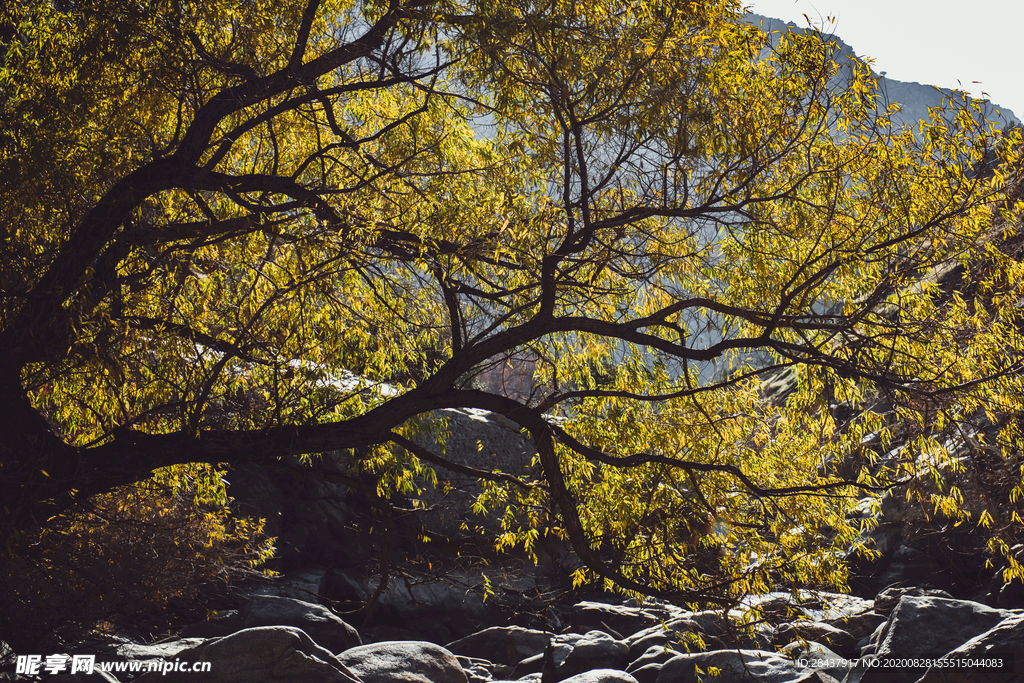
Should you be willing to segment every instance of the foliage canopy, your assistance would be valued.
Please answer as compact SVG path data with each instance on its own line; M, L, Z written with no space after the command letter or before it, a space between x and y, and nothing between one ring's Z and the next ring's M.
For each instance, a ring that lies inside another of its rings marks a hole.
M1008 250L1016 224L1006 165L1017 148L990 128L973 101L955 102L914 131L893 125L865 64L835 62L832 44L810 31L773 39L745 21L733 0L621 2L401 0L221 0L205 3L119 1L28 4L6 10L3 30L0 101L0 495L8 529L37 529L78 501L189 463L275 462L298 453L345 452L358 479L373 478L381 504L429 466L471 473L489 485L479 504L513 509L502 543L531 545L539 532L568 537L590 575L647 594L724 602L780 583L842 585L844 552L861 531L848 509L863 490L879 490L943 459L942 435L984 415L1014 415L1020 406L1020 266ZM539 452L537 471L499 473L473 470L413 442L423 415L450 406L499 412L528 432ZM528 396L472 388L474 375L507 363L533 369ZM862 444L871 433L888 445L897 426L917 439L884 469ZM992 450L1004 459L1020 446L1017 422L999 418L987 432ZM798 379L786 401L766 401L757 380L782 368ZM971 290L943 292L921 274L969 268Z

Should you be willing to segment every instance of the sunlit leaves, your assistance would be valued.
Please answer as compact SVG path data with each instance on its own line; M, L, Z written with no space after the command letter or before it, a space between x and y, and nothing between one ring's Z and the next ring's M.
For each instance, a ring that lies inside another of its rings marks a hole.
M63 444L88 453L137 435L183 435L201 447L212 435L267 435L356 426L344 452L379 502L437 481L434 468L397 445L420 434L424 416L441 407L494 407L557 455L506 486L488 480L476 508L500 514L499 546L534 554L543 535L566 537L604 563L594 576L658 590L738 595L780 584L842 585L840 550L854 542L861 523L848 514L861 485L881 488L931 469L940 494L915 501L965 522L967 505L942 478L957 462L929 430L950 430L970 417L1019 411L1021 264L1014 246L1020 210L1012 164L985 175L994 151L1017 163L1019 135L999 141L971 100L954 101L916 129L895 127L869 69L814 32L770 37L742 19L736 2L440 2L404 7L375 3L226 1L209 3L84 3L74 12L55 5L24 12L3 61L4 107L2 318L12 354L33 359L12 369ZM496 398L474 384L483 374L521 371L524 390ZM1002 457L1019 447L1019 427L999 426ZM332 443L295 437L287 446L306 457ZM873 478L882 456L864 444L905 445ZM786 390L773 397L758 382L786 372ZM970 510L972 523L998 527L1002 520Z

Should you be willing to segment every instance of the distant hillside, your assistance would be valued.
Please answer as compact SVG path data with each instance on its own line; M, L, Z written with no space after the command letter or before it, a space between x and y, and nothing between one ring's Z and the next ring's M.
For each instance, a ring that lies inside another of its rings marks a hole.
M944 98L950 97L953 91L915 82L905 82L878 76L880 91L889 102L898 102L903 106L898 118L905 124L914 124L919 120L927 117L929 108L942 106ZM789 32L794 31L802 32L804 28L798 26L794 23L750 13L747 18L753 23L761 22L765 31ZM986 101L984 106L986 118L1002 121L1004 125L1011 122L1019 123L1019 119L1008 108ZM832 33L829 37L835 41L838 49L836 59L841 55L856 58L855 50L838 36ZM876 64L880 68L885 66Z

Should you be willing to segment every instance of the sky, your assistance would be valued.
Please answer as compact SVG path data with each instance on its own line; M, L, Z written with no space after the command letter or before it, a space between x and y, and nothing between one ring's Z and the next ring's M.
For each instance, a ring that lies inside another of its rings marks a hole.
M839 0L744 0L751 12L807 26L805 15L852 47L858 56L874 58L873 69L891 79L959 89L1013 111L1017 118L1024 120L1024 65L1021 36L1024 25L1024 0Z

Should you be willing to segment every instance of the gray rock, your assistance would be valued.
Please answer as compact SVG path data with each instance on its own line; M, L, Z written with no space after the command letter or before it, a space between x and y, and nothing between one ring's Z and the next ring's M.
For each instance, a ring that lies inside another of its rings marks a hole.
M607 669L594 669L576 675L564 680L564 683L639 683L634 677L627 673L619 670Z
M312 567L299 570L291 571L277 578L272 582L255 588L250 595L265 595L291 598L315 604L319 603L320 589L327 570L323 568Z
M195 683L200 678L189 666L200 662L209 664L208 672L200 676L205 683L360 683L359 679L331 652L318 645L300 629L284 626L249 628L223 638L210 640L194 648L180 652L174 660L180 663L178 671L148 673L136 679L136 683ZM179 670L184 665L187 670Z
M874 653L878 658L937 658L959 647L970 639L991 629L1013 613L1005 610L997 610L975 602L934 597L903 596L890 615L889 620L876 631ZM851 680L863 683L873 683L892 680L893 672L884 668L867 666L862 663L850 673ZM922 670L916 673L916 678L924 674Z
M790 683L815 672L800 666L788 659L772 653L754 650L722 650L710 652L678 655L662 665L658 678L656 683L697 683L701 679L718 683L739 683L743 681L754 681L758 683ZM697 669L706 672L710 666L721 670L721 674L716 678L711 678L706 674L698 674Z
M953 599L953 596L943 590L911 587L894 587L887 588L878 593L874 601L874 608L876 612L887 616L897 605L903 597L935 597Z
M488 628L450 643L444 647L456 654L483 658L493 662L514 666L523 660L542 653L553 635L541 631L514 626Z
M737 648L745 648L754 649L755 641L736 621L740 614L733 612L725 614L720 610L706 610L688 614L686 618L692 625L693 631L701 635L704 641L706 650ZM764 646L769 646L771 638L770 634L766 634Z
M556 665L556 680L565 680L587 671L602 669L618 670L625 667L628 647L623 641L617 640L603 632L594 630L587 633L577 641L561 665Z
M910 584L923 583L944 589L952 587L952 580L935 558L920 550L901 544L892 556L888 566L884 570L879 578L879 585Z
M118 646L116 650L118 658L125 660L146 662L172 659L182 652L203 644L206 640L199 638L181 638L167 642L150 645L145 645L129 643Z
M584 638L584 634L569 633L557 635L551 640L552 651L552 660L555 668L559 668L563 666L566 660L578 642Z
M583 601L577 604L572 611L570 621L573 628L580 631L599 630L615 634L620 638L634 634L645 629L673 619L685 616L686 612L674 606L653 604L642 607L635 607L612 605L596 602Z
M1002 666L976 666L934 667L928 670L918 683L1007 683L1012 682L1021 683L1024 679L1024 613L1019 613L1005 619L992 629L969 640L940 659L945 660L985 660L990 661L1001 660Z
M627 672L635 678L638 683L656 683L662 667L663 663L658 662L656 663L651 663Z
M339 568L333 568L324 572L317 590L320 600L324 604L340 604L351 608L359 606L367 600L369 595L365 588L348 572Z
M874 632L880 625L886 622L886 617L874 611L869 611L828 622L846 632L854 642L847 651L838 641L834 649L840 652L857 653L857 643Z
M490 472L496 469L514 474L524 473L530 465L537 449L528 436L520 432L520 427L501 415L480 409L465 408L461 409L443 409L432 412L420 425L420 434L414 438L421 445L460 464ZM445 535L460 535L463 522L481 526L491 531L500 531L500 515L482 517L470 514L475 498L483 491L480 481L474 477L436 467L437 480L448 485L446 492L426 485L418 496L428 509L417 514L426 526Z
M855 659L845 657L821 643L803 640L790 643L781 649L779 653L796 662L801 666L817 671L821 671L838 680L844 679L849 672L850 666L842 666L840 662L853 662Z
M538 672L532 673L512 681L498 682L501 683L515 683L516 681L519 683L542 683L542 674Z
M352 648L340 654L339 659L365 683L468 683L468 678L454 654L439 645L421 641L386 641Z
M654 646L670 646L674 647L680 645L686 634L697 631L697 624L683 617L645 629L628 637L624 641L629 648L627 659L631 661L635 660Z
M511 679L522 679L527 676L532 674L541 672L544 664L544 652L538 654L522 660L515 665L511 674Z
M335 653L341 652L362 644L361 639L357 631L324 606L310 603L291 598L272 596L255 596L240 611L243 628L250 628L262 626L292 626L301 629L319 645Z
M482 586L486 582L482 571L460 571L449 572L445 581L411 582L391 580L373 608L372 619L373 623L404 627L418 633L427 633L439 642L452 641L479 631L490 624L501 623L503 607L496 601L486 599ZM531 577L494 576L492 585L497 592L509 587L515 591L536 589L536 584ZM377 584L377 577L370 577L369 584L374 588Z
M111 661L132 662L139 663L140 668L134 671L117 672L119 676L126 680L131 680L149 671L148 666L162 667L164 661L172 661L182 652L198 646L204 643L207 639L192 637L188 638L180 638L166 642L148 645L129 641L118 645L114 651L116 657Z
M788 683L840 683L840 681L821 670L810 672Z
M783 624L775 631L774 644L785 643L798 639L823 643L838 652L853 652L859 639L854 637L850 633L824 622L796 622L789 624Z
M800 603L799 607L811 620L832 623L841 620L848 619L875 609L875 601L861 598L851 595L833 593L822 591L810 591L803 594L808 600Z
M680 652L668 648L663 645L653 645L639 657L632 661L626 668L626 672L631 674L640 669L655 664L660 665L679 654Z
M189 625L182 629L179 635L183 638L198 638L203 639L220 637L229 635L242 629L242 618L238 610L219 610L210 612L206 620Z
M456 655L456 658L465 673L470 683L489 683L494 680L493 667L493 663L486 660Z
M366 526L365 502L344 485L321 479L283 474L253 463L234 466L231 472L229 490L240 515L266 519L265 532L276 539L277 554L272 563L273 568L280 570L308 566L314 562L328 566L360 567L372 558L372 548ZM349 466L344 459L327 452L313 467L332 473L345 473ZM303 600L311 600L310 596L302 596Z

